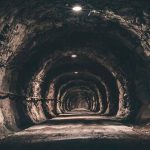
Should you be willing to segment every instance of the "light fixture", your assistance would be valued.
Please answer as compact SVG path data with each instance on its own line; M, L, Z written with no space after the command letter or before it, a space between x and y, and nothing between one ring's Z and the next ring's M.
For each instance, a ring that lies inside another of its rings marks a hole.
M76 74L78 74L78 72L73 72Z
M71 56L72 58L76 58L78 56L76 54L72 54Z
M72 10L75 12L79 12L82 11L82 7L80 5L77 5L73 6Z

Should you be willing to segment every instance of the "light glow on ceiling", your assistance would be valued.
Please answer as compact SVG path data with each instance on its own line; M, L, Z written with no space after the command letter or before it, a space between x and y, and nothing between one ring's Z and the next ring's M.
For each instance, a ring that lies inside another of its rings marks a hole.
M72 10L75 12L79 12L82 11L82 7L79 5L75 5L77 6L73 6Z
M77 58L77 55L76 54L72 54L71 57L73 58Z
M78 72L73 72L76 74L78 74Z

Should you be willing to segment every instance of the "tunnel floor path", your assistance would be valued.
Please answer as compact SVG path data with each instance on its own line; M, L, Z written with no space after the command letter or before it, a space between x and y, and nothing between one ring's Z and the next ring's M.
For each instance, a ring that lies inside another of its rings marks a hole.
M84 110L75 110L71 112L64 114L52 119L45 122L39 125L35 125L24 130L16 133L10 136L1 142L0 146L4 149L17 149L21 150L26 149L34 149L38 150L38 149L61 150L68 150L66 149L72 150L76 149L77 150L84 150L82 149L91 150L98 150L102 148L107 149L128 149L126 148L133 149L149 149L150 143L150 136L146 132L142 132L140 128L135 128L131 125L125 125L120 122L116 121L113 117L109 117L99 116L99 114L95 114Z

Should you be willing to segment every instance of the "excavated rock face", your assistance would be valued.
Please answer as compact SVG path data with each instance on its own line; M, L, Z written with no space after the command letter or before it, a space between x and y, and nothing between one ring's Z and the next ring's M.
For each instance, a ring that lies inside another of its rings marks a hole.
M44 0L31 0L27 1L19 0L1 0L0 3L0 123L1 131L5 136L11 131L16 131L21 128L34 123L40 123L59 114L70 110L76 107L84 107L92 111L105 115L111 115L116 116L116 120L119 119L134 122L138 122L149 119L150 113L150 93L149 70L150 64L149 60L150 52L150 17L149 2L145 0L133 1L126 0L124 1L118 0L114 2L107 0L103 1L99 0L78 1L70 0ZM80 4L84 9L78 13L72 11L72 7L76 4Z

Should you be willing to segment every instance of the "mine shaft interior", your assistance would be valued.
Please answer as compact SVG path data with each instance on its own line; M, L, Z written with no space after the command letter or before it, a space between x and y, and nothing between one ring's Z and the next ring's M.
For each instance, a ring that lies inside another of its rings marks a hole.
M110 149L114 150L141 149L150 149L150 8L149 10L150 2L147 0L117 0L113 1L107 0L0 0L0 150L39 150L43 149L60 150L89 150Z

